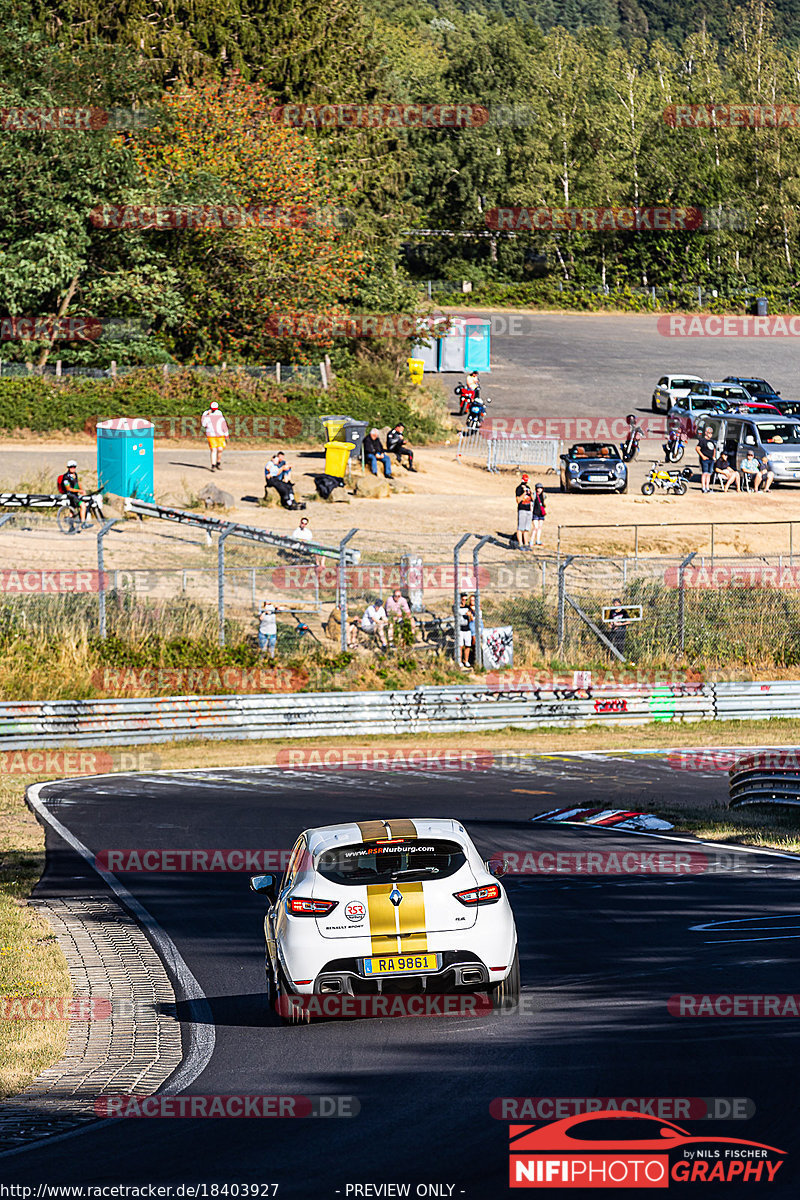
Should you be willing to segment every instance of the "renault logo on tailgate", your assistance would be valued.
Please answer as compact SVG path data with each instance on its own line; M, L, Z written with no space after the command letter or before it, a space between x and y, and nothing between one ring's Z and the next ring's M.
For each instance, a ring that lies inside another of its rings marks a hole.
M396 884L389 896L390 901L395 907L399 906L402 901L403 897Z

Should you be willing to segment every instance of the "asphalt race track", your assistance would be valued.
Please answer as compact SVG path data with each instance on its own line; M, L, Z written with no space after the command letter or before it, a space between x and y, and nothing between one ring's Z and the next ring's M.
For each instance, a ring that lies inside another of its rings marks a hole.
M788 1152L774 1184L670 1184L683 1194L797 1196L800 1137L797 1120L797 1018L675 1017L668 1010L668 997L682 993L800 993L797 859L736 851L722 856L723 868L686 875L509 874L506 881L520 936L523 1002L517 1014L482 1017L371 1019L283 1028L265 1004L262 927L264 901L248 890L246 874L125 874L118 877L171 938L207 996L217 1035L213 1056L186 1091L203 1095L260 1094L355 1095L361 1112L351 1119L122 1119L0 1157L0 1182L6 1184L279 1183L279 1198L404 1194L396 1191L352 1191L352 1185L411 1184L410 1194L489 1198L508 1193L508 1123L490 1116L490 1102L497 1097L748 1097L756 1108L749 1120L679 1120L694 1135L747 1138ZM516 770L452 773L285 772L264 768L75 780L46 785L42 794L54 816L95 853L111 848L289 848L302 828L370 817L432 816L461 818L486 859L495 851L664 850L672 839L530 822L530 815L564 804L590 801L631 808L644 798L725 800L727 776L674 770L660 756L545 755ZM103 892L104 886L82 859L48 828L48 867L37 894L72 895ZM179 1017L189 1023L193 1008L182 1002Z

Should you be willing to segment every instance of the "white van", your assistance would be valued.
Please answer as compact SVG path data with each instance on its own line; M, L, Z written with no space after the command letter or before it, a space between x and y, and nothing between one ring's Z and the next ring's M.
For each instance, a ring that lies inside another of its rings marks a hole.
M777 482L800 482L800 419L775 415L713 414L698 422L698 435L711 426L713 439L720 451L724 450L732 466L739 469L749 449L753 449L758 460L766 458Z

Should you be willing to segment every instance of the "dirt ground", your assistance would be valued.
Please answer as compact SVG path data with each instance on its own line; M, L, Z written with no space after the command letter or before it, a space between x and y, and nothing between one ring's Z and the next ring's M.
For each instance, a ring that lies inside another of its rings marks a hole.
M542 481L549 499L542 551L553 555L559 543L563 553L634 554L634 524L660 526L638 531L638 554L709 553L711 522L719 522L714 537L715 555L786 554L800 547L790 543L790 522L800 522L800 488L783 488L768 494L702 494L696 478L684 497L641 496L640 485L660 448L659 440L644 441L639 459L631 467L628 495L561 495L557 475L531 469L531 482ZM298 496L308 500L307 512L315 541L335 545L352 527L360 530L353 543L365 557L415 551L427 561L451 561L453 544L465 532L512 535L516 524L514 490L521 472L509 469L492 475L478 459L456 457L456 441L417 450L418 474L395 466L396 486L391 495L376 499L339 491L336 503L316 499L312 476L324 468L319 446L289 450ZM227 448L221 472L210 473L206 448L198 442L162 443L155 449L156 495L161 501L186 509L207 482L233 494L235 505L224 517L289 535L297 524L298 514L256 503L263 494L263 466L273 447ZM126 521L120 534L107 538L107 567L196 565L211 559L202 533L163 523ZM96 538L87 534L66 539L40 517L25 530L18 519L0 532L3 565L28 568L89 567L96 563ZM4 490L35 476L42 491L48 478L56 479L68 457L75 456L83 480L97 478L94 442L87 434L67 438L5 443L1 483ZM684 461L693 465L691 445Z

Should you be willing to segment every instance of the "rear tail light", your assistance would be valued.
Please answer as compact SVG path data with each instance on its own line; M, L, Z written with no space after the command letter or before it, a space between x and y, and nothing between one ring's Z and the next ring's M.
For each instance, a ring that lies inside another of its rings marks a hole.
M455 893L454 894L455 898L465 906L475 906L495 903L500 899L501 893L500 888L496 883Z
M291 897L287 902L287 910L291 915L300 916L324 916L330 914L337 905L337 901L296 897Z

